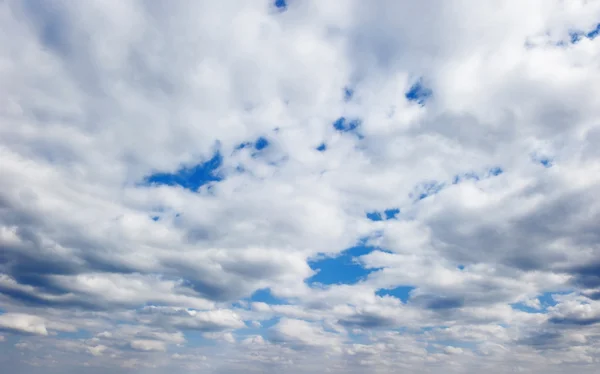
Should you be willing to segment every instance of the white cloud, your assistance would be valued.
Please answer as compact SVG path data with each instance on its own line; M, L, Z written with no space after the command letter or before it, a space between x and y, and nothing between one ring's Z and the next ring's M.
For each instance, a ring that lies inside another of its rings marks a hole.
M19 336L22 353L12 369L51 365L61 372L79 372L78 362L122 371L153 367L158 371L246 372L250 370L297 372L515 372L593 372L600 355L598 298L600 259L597 224L600 215L598 146L600 37L586 37L600 22L600 3L578 0L421 3L406 1L288 1L286 12L278 12L271 2L84 2L73 4L57 0L43 5L15 2L0 4L0 160L0 329ZM224 180L194 192L177 186L144 186L142 180L155 172L169 173L207 161L217 150L223 159L219 174ZM308 262L324 255L334 256L364 238L379 249L322 272L337 272L339 283L353 283L352 265L371 271L356 283L318 286L305 283L314 273ZM418 80L433 93L424 106L406 99L405 92ZM361 121L356 133L335 131L331 123L340 117ZM408 303L375 292L411 286ZM399 208L398 218L373 222L364 214ZM264 150L235 147L261 137L270 143ZM251 294L269 288L273 300L252 300ZM585 36L571 44L573 31ZM352 97L344 100L344 88L352 89Z
M101 356L103 353L107 348L106 346L102 345L96 345L98 346L88 347L89 352L93 355L96 356Z
M220 331L222 330L244 328L245 324L237 313L231 310L225 309L220 309L204 311L188 310L152 307L146 309L146 313L155 318L155 323L160 324L164 324L178 328L211 332Z
M283 318L277 325L272 328L272 335L271 340L284 343L288 343L294 346L303 347L307 346L312 347L316 346L328 349L339 349L338 345L340 344L341 338L339 335L325 331L321 326L302 320Z
M41 335L48 335L48 331L45 324L45 319L37 316L17 313L8 313L0 315L0 328L6 330L13 332L30 334Z
M149 340L135 340L130 343L130 346L134 349L142 351L166 351L166 345L165 343L161 341Z

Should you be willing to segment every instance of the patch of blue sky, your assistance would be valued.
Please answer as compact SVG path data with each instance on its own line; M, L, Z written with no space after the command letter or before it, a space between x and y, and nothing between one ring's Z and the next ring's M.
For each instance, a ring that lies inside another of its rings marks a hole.
M275 0L274 2L274 6L280 11L284 11L287 10L287 1L285 0Z
M255 321L260 323L260 325L254 325L252 320L248 320L244 321L246 327L235 330L234 335L243 339L244 337L260 335L264 338L267 338L267 334L270 328L274 326L281 321L281 317L276 316L263 320Z
M346 101L347 102L351 100L354 94L354 90L348 87L345 87L344 90L344 101Z
M572 44L576 44L578 42L582 39L583 34L582 34L578 32L571 32L569 33L570 37L570 40Z
M212 158L207 161L191 167L183 167L173 173L155 173L144 178L144 184L149 185L159 185L180 186L191 191L196 191L204 185L223 180L223 176L218 173L218 170L222 164L222 155L216 151Z
M452 184L457 184L463 181L470 180L478 181L481 179L480 178L476 173L470 172L469 173L465 173L460 175L456 175L453 179Z
M447 184L434 181L429 181L431 182L426 182L419 185L415 188L415 192L411 193L410 197L418 200L422 200L428 197L436 194L446 187Z
M400 286L390 289L381 289L375 292L377 296L391 296L401 300L403 303L407 303L410 297L410 292L416 288L412 286Z
M240 144L233 149L238 150L249 148L253 146L253 143L251 142L245 142Z
M270 143L268 139L262 136L257 138L254 142L247 141L247 142L240 143L239 145L234 148L235 151L245 149L254 148L254 149L259 151L264 149L268 147Z
M358 257L368 254L377 249L376 247L368 246L363 242L344 251L336 257L332 257L320 258L315 260L309 261L309 266L317 273L305 281L309 284L317 283L322 285L343 284L355 284L363 280L376 269L367 269L360 264L357 260Z
M251 157L255 158L259 156L262 151L270 146L270 141L265 137L262 136L257 138L254 142L244 142L240 144L234 148L234 152L246 149L252 149Z
M357 119L353 119L351 120L344 117L340 117L335 121L333 122L333 126L335 130L342 132L355 132L359 127L361 122Z
M272 327L276 325L280 321L281 317L273 317L266 320L260 321L261 325L261 326L263 329L267 329Z
M405 94L405 96L408 101L415 102L421 105L421 106L425 105L426 101L430 99L433 94L432 90L424 86L422 78L413 84Z
M272 333L271 328L278 324L282 317L278 316L273 316L267 319L261 320L256 320L261 325L253 325L253 321L248 320L244 321L246 325L246 327L235 330L234 335L242 339L245 337L258 335L262 337L267 340L271 337L268 335Z
M390 208L392 209L387 209L383 211L383 214L380 212L375 211L371 212L367 212L366 215L367 218L373 221L381 221L386 220L395 219L400 212L400 209L394 208Z
M270 288L263 288L265 289L260 289L256 291L250 296L249 301L254 302L263 302L267 304L274 305L284 305L289 304L285 300L277 297L272 294Z
M571 44L575 44L582 40L583 38L592 39L596 38L600 33L600 23L598 23L595 28L587 32L579 31L573 31L569 33L570 39Z
M395 219L400 212L400 209L396 208L391 208L393 209L386 209L384 212L386 220L393 219Z
M327 145L324 143L322 143L314 149L318 150L316 151L323 152L327 150Z
M554 164L554 162L552 158L545 155L533 154L532 153L531 158L534 162L541 164L543 167L548 168L552 167Z
M505 172L504 171L502 168L498 167L494 167L490 169L489 170L486 175L486 177L497 176Z
M456 340L434 340L429 342L429 344L426 349L431 353L436 353L444 351L448 347L466 349L474 351L478 349L479 345L476 341L472 341L464 340L460 341Z
M383 219L381 213L377 212L367 212L366 215L367 218L372 221L382 221Z
M416 201L425 199L438 193L450 185L454 185L468 180L479 181L483 179L497 176L505 172L501 167L493 167L483 174L477 174L473 172L469 172L457 175L455 175L450 183L431 181L422 183L416 186L412 193L408 196Z
M188 329L183 331L184 336L186 341L186 346L191 347L212 347L217 346L218 342L216 339L206 338L204 335L205 331L192 330Z
M526 305L523 303L514 303L510 304L513 309L518 310L529 313L545 313L549 307L557 306L558 302L553 298L553 295L563 295L568 294L572 291L568 291L566 292L546 292L541 294L537 298L540 303L540 307L536 308Z
M77 331L71 332L64 331L62 332L57 332L56 338L72 339L88 339L93 337L93 334L86 330L82 329L78 329Z
M595 38L596 37L600 34L600 24L599 22L596 26L596 28L589 32L588 31L587 37L591 39Z
M364 344L364 345L372 343L371 337L369 333L364 329L349 329L347 332L349 339L355 344Z
M538 295L538 299L544 308L556 306L559 303L554 299L553 295L566 295L572 293L572 291L568 290L570 291L552 292L546 292L539 296Z

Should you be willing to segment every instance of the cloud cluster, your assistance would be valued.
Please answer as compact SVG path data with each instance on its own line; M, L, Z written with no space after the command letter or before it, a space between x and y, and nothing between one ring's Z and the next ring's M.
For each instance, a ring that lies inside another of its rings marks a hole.
M42 4L25 0L0 3L0 186L0 365L15 372L76 373L182 372L233 373L241 372L436 373L593 372L600 363L600 175L599 141L600 95L600 3L592 1L410 1L306 0L194 2L48 1Z

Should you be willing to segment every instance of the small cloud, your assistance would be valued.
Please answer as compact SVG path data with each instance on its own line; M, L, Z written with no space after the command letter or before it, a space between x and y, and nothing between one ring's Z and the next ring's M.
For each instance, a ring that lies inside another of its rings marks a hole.
M447 346L445 347L444 348L444 352L448 354L454 355L458 354L462 354L464 351L462 348L458 347L451 346Z
M201 187L212 182L220 182L223 178L218 174L218 170L222 163L222 157L220 153L216 152L211 159L197 165L190 167L184 167L179 169L173 173L164 172L152 174L144 178L144 184L149 185L157 185L180 186L191 191L196 191Z
M248 337L241 341L242 345L253 346L261 346L265 344L265 342L264 338L260 335L254 335Z
M140 351L166 351L166 343L161 341L153 340L135 340L130 343L131 348Z
M37 316L19 313L8 313L0 315L0 330L3 330L15 333L39 335L47 336L48 334L45 319Z
M379 221L386 220L395 219L398 214L400 213L400 209L396 208L391 208L393 209L387 209L383 211L383 214L379 212L376 211L372 212L367 212L366 214L367 218L373 221Z
M299 349L306 347L327 347L332 348L336 346L340 343L340 337L336 334L325 331L320 324L308 322L304 320L283 318L279 323L270 329L270 340L274 342L287 343L292 345L292 347Z
M102 356L103 352L106 351L107 347L103 345L99 345L95 346L87 347L88 350L90 354L91 354L94 356Z
M376 292L376 296L389 296L394 297L400 300L405 303L409 300L411 291L412 291L416 288L412 286L400 286L390 289L381 289Z

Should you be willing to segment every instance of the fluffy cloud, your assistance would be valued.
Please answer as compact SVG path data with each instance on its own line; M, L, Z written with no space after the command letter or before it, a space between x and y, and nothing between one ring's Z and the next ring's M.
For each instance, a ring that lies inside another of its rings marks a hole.
M340 338L333 333L329 333L319 326L312 325L311 323L301 320L287 318L282 320L272 329L271 339L277 342L288 343L292 345L296 345L301 347L306 346L317 346L336 349L340 342Z
M600 359L600 253L597 223L600 217L599 115L600 3L587 1L409 2L313 1L138 2L96 1L76 3L53 0L40 5L27 0L0 4L0 191L0 363L14 371L80 372L83 365L99 372L271 372L518 372L593 372Z
M4 330L13 331L23 333L41 335L49 335L43 318L31 315L14 313L9 313L7 314L0 315L0 328Z

